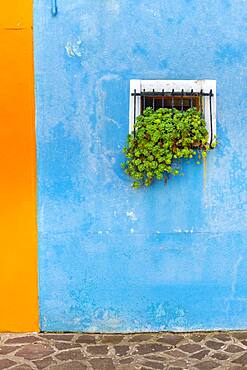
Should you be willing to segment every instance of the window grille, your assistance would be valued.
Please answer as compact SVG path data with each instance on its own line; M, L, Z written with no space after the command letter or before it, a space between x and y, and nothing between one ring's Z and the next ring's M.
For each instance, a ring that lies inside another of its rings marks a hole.
M172 80L161 81L137 80L130 80L135 82L134 83L130 92L130 109L131 107L130 116L130 131L135 133L135 127L136 117L140 114L142 114L146 107L150 107L154 110L161 108L171 108L172 110L175 108L181 110L182 112L194 106L200 113L202 118L206 121L209 134L209 144L211 145L214 139L214 136L216 132L215 107L215 88L210 88L206 90L202 88L197 90L193 89L195 88L188 89L188 85L195 85L197 88L196 81L185 80L185 81L174 80L175 87L170 90L164 88L160 89L160 86L168 84L167 88L172 86ZM212 87L215 87L215 80L206 80L207 82L213 81ZM186 88L177 89L178 85L183 86L184 84ZM140 81L140 87L138 90L135 86L139 87L136 81ZM152 88L151 90L150 86L154 86L156 84L158 89ZM145 82L148 88L145 88ZM200 83L201 87L204 85ZM207 83L206 85L211 85Z

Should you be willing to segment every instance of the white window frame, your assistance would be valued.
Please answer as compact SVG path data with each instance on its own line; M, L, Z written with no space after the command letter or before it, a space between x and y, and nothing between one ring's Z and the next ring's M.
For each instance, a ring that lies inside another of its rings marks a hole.
M211 89L213 94L211 99L212 117L212 135L213 141L216 134L216 80L143 80L132 79L130 82L129 112L129 133L133 133L134 123L134 96L131 96L135 89L137 94L145 89L145 92L152 92L153 90L158 91L162 91L164 88L164 91L171 92L174 88L174 91L180 91L189 92L193 89L194 92L200 92L202 89L204 93L209 93ZM202 97L203 113L206 123L209 134L209 142L211 136L210 113L210 101L209 97ZM141 97L136 95L136 118L141 112Z

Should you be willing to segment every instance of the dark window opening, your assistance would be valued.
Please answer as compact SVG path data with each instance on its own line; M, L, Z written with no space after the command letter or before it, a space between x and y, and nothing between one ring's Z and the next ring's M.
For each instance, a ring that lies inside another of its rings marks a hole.
M148 107L150 107L156 110L160 108L173 108L186 111L188 109L192 107L195 107L199 112L200 108L200 99L198 96L192 97L183 97L183 99L180 98L182 97L174 97L173 99L170 97L155 96L153 97L150 96L146 97L142 96L141 99L141 113L142 115L144 109Z

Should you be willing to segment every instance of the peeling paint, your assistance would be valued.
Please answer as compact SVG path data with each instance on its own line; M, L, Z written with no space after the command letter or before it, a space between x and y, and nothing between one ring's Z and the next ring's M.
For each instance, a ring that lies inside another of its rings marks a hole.
M79 41L73 42L68 41L65 47L67 54L70 57L81 57L82 55L81 48L81 44L82 44L81 40L77 40Z
M129 219L134 222L135 221L139 220L138 219L134 211L127 211L126 214Z

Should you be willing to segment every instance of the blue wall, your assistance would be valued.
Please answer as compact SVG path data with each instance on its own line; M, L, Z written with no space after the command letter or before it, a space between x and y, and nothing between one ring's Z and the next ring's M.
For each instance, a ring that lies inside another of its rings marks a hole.
M58 16L51 17L50 1L35 0L35 50L38 168L38 193L40 318L42 331L110 331L185 330L227 328L247 328L247 296L246 189L245 181L246 159L247 81L247 2L243 0L152 0L58 0ZM132 190L128 179L119 166L123 158L121 151L128 131L129 82L131 78L152 79L217 79L217 129L220 145L208 155L206 170L193 163L186 165L185 177L172 178L166 187L160 181L149 189Z

